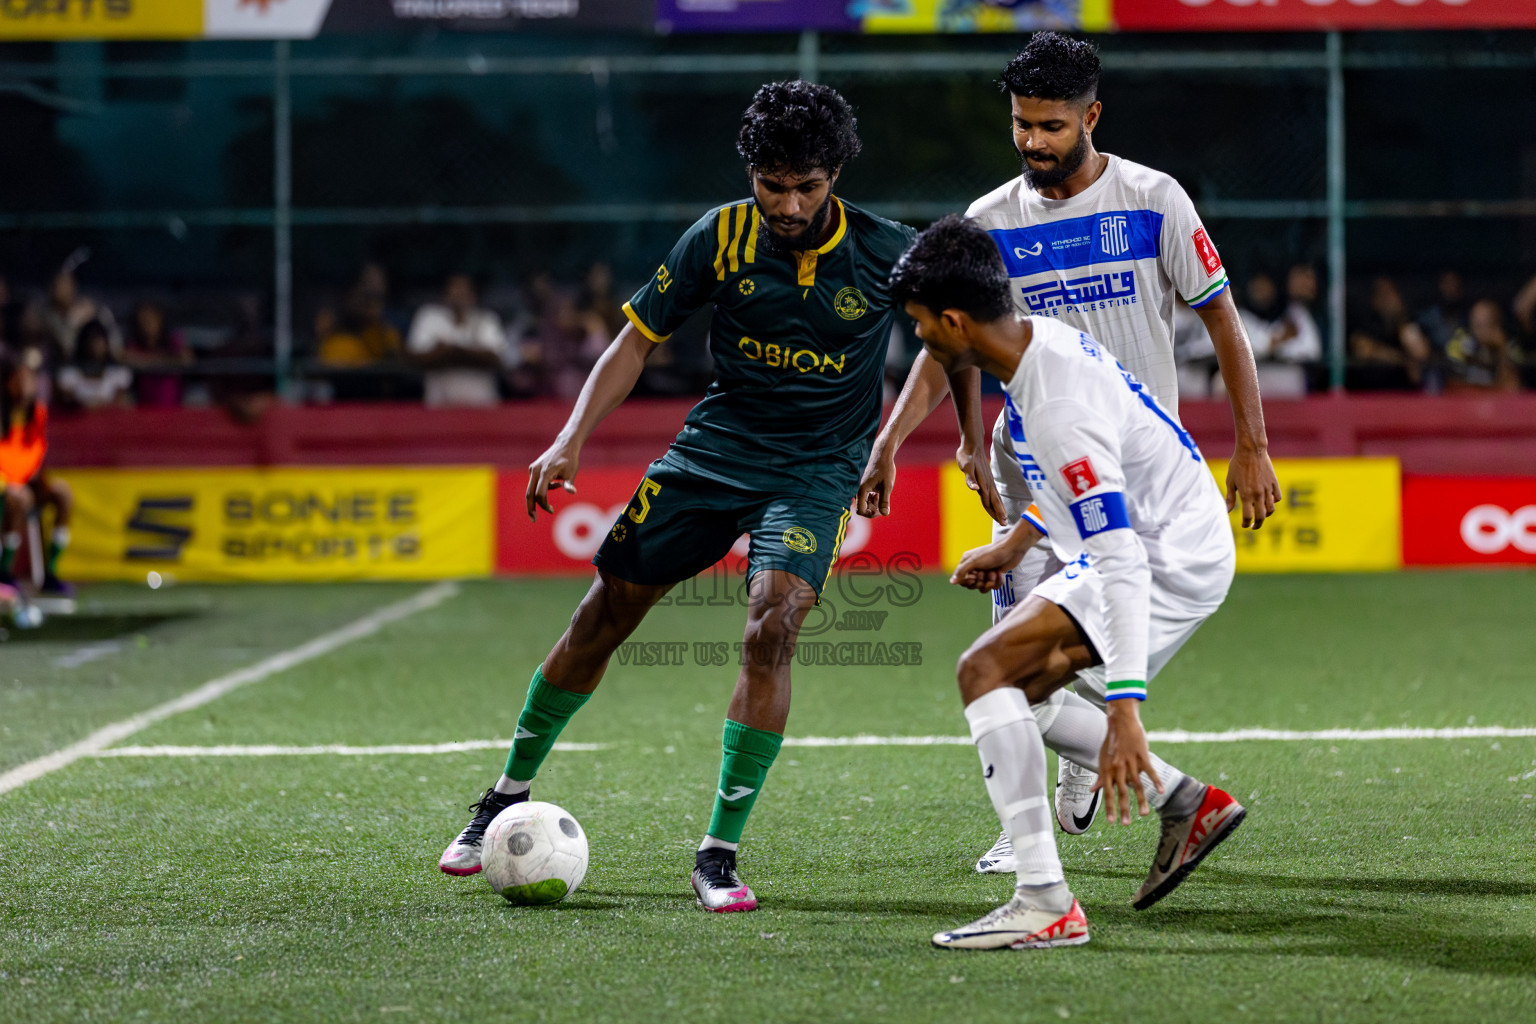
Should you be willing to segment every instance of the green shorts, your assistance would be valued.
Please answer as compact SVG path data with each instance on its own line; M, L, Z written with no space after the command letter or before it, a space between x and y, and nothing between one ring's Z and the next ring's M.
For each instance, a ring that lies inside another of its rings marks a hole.
M698 575L724 557L743 533L749 534L748 579L763 569L782 569L809 583L819 596L835 562L851 510L842 496L769 493L731 486L695 475L665 456L652 463L625 511L619 516L592 562L597 568L619 578L643 585L674 584Z

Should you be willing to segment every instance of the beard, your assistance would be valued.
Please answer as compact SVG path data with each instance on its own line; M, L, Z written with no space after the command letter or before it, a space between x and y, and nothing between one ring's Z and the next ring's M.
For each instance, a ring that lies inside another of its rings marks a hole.
M832 197L830 189L827 198L811 217L805 228L791 236L780 235L771 226L767 211L757 204L758 215L766 228L760 235L760 243L768 252L783 253L803 251L813 248L828 224L831 208Z
M1036 190L1052 187L1060 184L1081 168L1087 156L1089 137L1087 132L1080 126L1079 136L1071 151L1062 159L1053 158L1053 162L1041 169L1035 169L1026 161L1024 152L1020 153L1022 172L1029 187Z

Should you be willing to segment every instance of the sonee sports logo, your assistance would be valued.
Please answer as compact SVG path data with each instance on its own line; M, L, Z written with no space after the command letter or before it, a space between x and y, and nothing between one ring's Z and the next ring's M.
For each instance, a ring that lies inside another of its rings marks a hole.
M1536 505L1528 505L1520 508L1512 513L1497 505L1483 504L1469 510L1460 523L1460 535L1467 547L1480 554L1493 555L1502 552L1511 546L1526 554L1536 554Z

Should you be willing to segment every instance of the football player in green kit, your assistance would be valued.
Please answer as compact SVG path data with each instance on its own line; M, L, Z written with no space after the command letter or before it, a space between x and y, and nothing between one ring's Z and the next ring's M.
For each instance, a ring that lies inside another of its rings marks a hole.
M695 311L712 302L711 350L718 375L666 453L652 464L595 557L596 577L566 631L534 673L503 776L472 808L475 817L443 853L439 867L452 875L478 872L486 825L506 806L528 799L531 781L565 724L597 688L611 655L668 589L717 563L743 532L750 536L746 646L724 725L722 766L710 824L690 877L700 905L716 912L755 910L756 897L737 875L737 849L743 827L778 752L790 705L790 661L801 622L828 580L880 417L883 363L894 314L886 286L892 266L916 233L843 202L833 192L839 172L861 149L852 110L837 91L793 80L762 86L743 116L736 147L746 163L753 197L711 210L685 233L649 282L623 308L630 321L594 367L562 432L531 466L526 498L530 517L556 486L573 493L581 448L599 422L628 396L650 354Z

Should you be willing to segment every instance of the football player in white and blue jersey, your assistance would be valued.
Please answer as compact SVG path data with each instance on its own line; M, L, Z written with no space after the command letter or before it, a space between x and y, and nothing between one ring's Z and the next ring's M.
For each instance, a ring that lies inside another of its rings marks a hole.
M1087 920L1063 878L1046 791L1045 744L1098 773L1110 819L1129 824L1133 802L1144 816L1155 807L1162 821L1162 839L1132 906L1143 910L1168 894L1241 823L1246 811L1227 793L1184 774L1152 755L1138 713L1150 681L1223 601L1235 571L1235 548L1224 501L1194 441L1137 379L1087 335L1055 318L1018 315L1009 297L1010 277L988 233L973 222L951 215L923 232L892 270L891 297L915 319L926 350L948 374L974 367L1001 380L1017 417L1016 450L1040 470L1032 492L1060 567L971 645L956 668L960 691L990 797L1015 853L1017 886L1009 902L973 923L932 937L944 948L1043 948L1088 942ZM964 555L951 582L991 591L1034 545L1037 531L1021 521L1004 538ZM1098 666L1107 685L1108 712L1068 721L1053 699L1077 674Z
M1101 63L1092 44L1043 31L1009 62L1000 78L1010 98L1014 142L1024 173L973 203L967 214L994 239L1007 269L1014 306L1024 315L1047 317L1088 333L1133 373L1176 420L1178 404L1172 321L1176 295L1197 310L1213 341L1234 414L1237 442L1227 473L1226 500L1229 510L1241 501L1243 525L1258 529L1281 496L1267 447L1253 357L1229 290L1225 268L1189 197L1171 176L1096 149L1091 138L1103 108L1097 97ZM1022 520L1034 528L1038 543L993 593L993 622L1001 622L1024 592L1059 568L1030 505L1041 483L1040 469L1015 443L1022 429L1017 408L1007 399L990 444L990 474L981 468L981 441L966 435L957 456L993 520L996 539ZM926 356L920 356L889 422L878 438L860 489L860 512L874 516L888 511L895 450L907 433L941 401L947 385L942 371ZM1071 835L1086 832L1099 808L1093 774L1065 757L1059 763L1056 809L1059 826ZM1103 678L1091 670L1062 699L1081 712L1081 698L1103 707ZM1013 871L1013 854L1005 835L976 862L979 872ZM976 422L975 397L955 387L964 425Z

